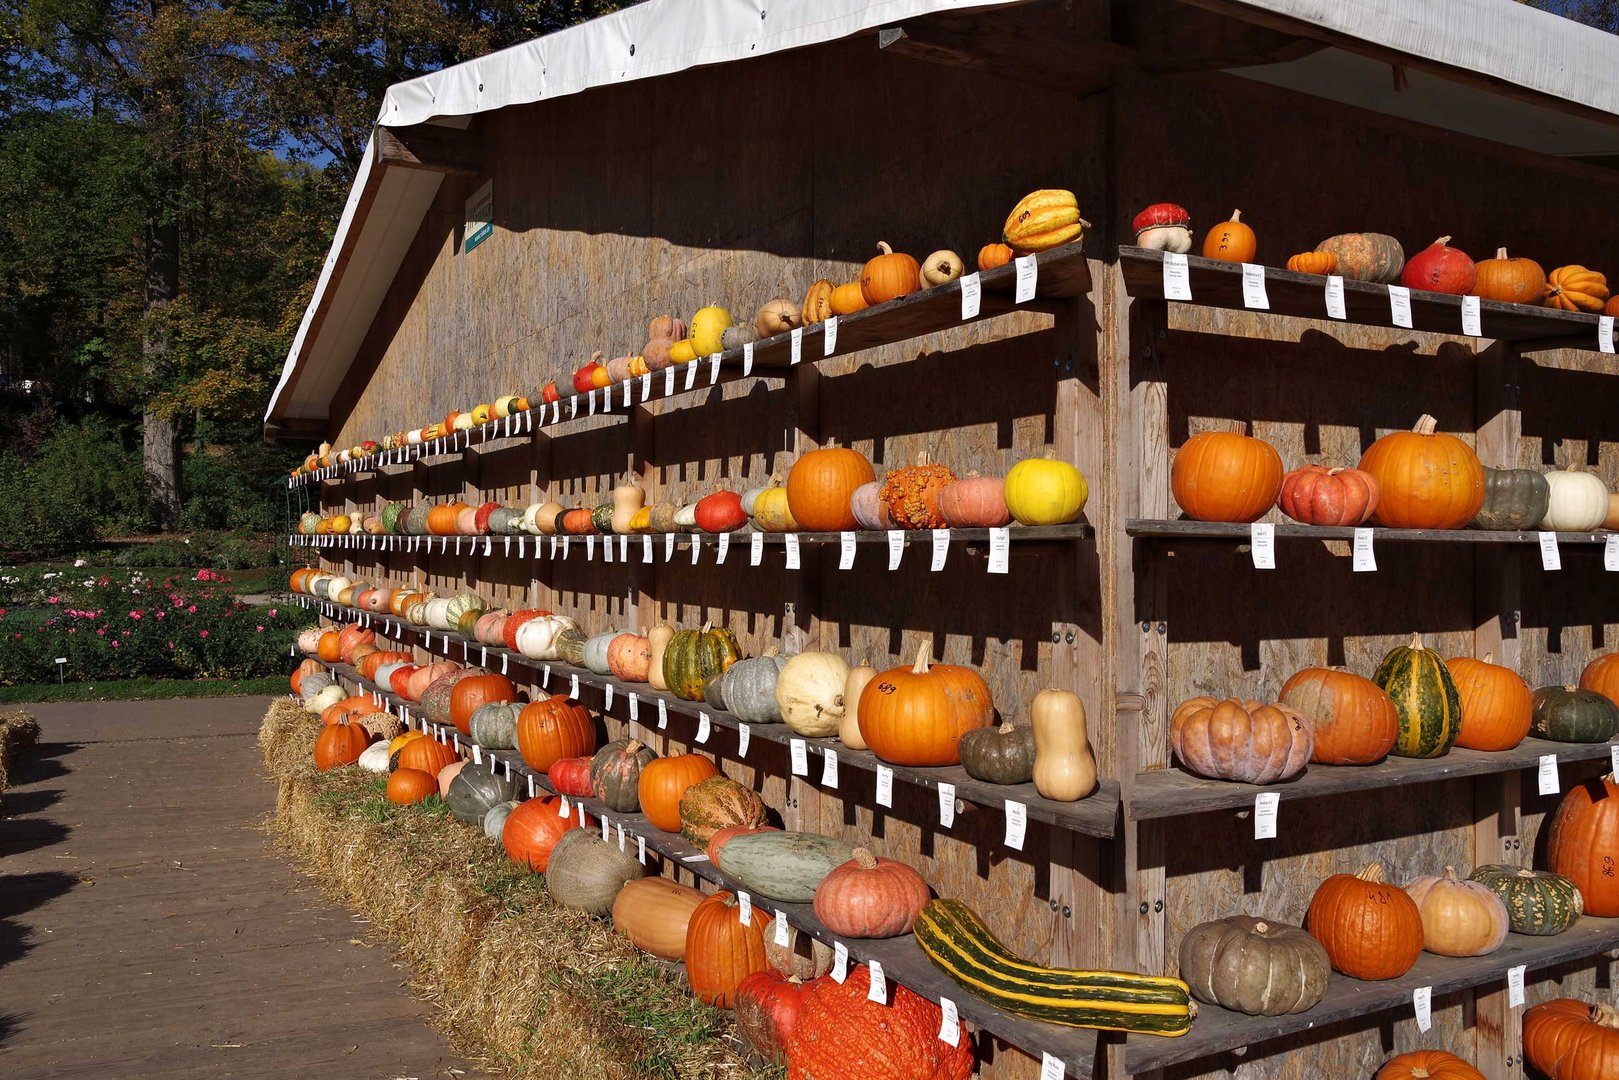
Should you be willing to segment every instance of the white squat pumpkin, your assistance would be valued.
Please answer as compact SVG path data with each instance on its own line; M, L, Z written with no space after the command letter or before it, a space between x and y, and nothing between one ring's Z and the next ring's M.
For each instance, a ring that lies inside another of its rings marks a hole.
M346 692L342 686L335 684L330 684L322 688L304 702L305 709L310 713L319 714L331 706L343 701L347 696Z
M1548 472L1546 477L1550 490L1547 512L1539 527L1544 530L1576 532L1596 529L1603 523L1608 511L1609 493L1600 479L1593 473L1569 470Z
M361 755L357 763L363 770L374 773L386 773L388 769L390 756L389 751L389 742L385 740L371 744Z
M535 660L553 660L558 658L556 644L558 636L565 630L576 626L575 621L567 616L551 615L528 620L519 627L515 637L518 651L527 658Z
M775 692L782 719L792 730L806 737L827 737L837 732L845 710L844 691L849 672L848 664L838 655L822 652L806 652L790 657L777 676Z

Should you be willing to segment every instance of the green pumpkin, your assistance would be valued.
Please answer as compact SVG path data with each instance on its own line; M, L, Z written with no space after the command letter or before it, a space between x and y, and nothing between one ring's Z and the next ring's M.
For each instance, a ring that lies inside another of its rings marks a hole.
M1543 520L1549 507L1550 491L1549 483L1544 475L1536 471L1523 469L1494 469L1485 467L1485 501L1472 523L1475 528L1498 531L1523 531L1533 529Z
M300 517L298 531L306 535L314 535L321 520L319 513L306 512Z
M482 822L483 832L487 838L497 843L501 841L505 822L510 813L520 805L516 799L496 804L488 810Z
M740 659L740 651L734 636L729 630L706 625L700 630L683 630L675 633L666 648L663 659L664 682L676 696L685 700L704 701L705 684L712 676L725 671Z
M513 750L517 749L516 736L516 725L525 702L489 702L479 707L469 720L469 734L475 743L487 750Z
M1574 882L1562 875L1513 866L1493 864L1477 867L1469 879L1486 886L1500 898L1507 910L1511 932L1528 935L1547 936L1559 934L1570 928L1583 914L1583 898Z
M447 625L453 627L458 625L463 614L470 612L475 613L474 623L477 615L481 615L488 607L482 596L469 592L460 594L448 600L445 605L445 615L444 620Z
M381 508L380 519L384 533L395 533L399 522L401 518L409 508L409 504L387 503Z
M1571 686L1548 686L1537 689L1533 694L1531 733L1538 737L1560 742L1581 743L1600 743L1609 741L1619 729L1619 707L1600 693Z
M481 609L473 609L461 613L454 624L454 628L457 633L468 640L476 640L475 633L476 624L485 612Z
M817 834L798 832L770 831L736 835L727 840L720 852L719 868L754 894L785 902L808 903L813 900L816 888L827 874L853 857L853 848L843 841Z
M618 630L611 629L603 633L587 638L582 651L582 664L594 674L606 676L612 673L608 657L611 644L620 634Z
M401 525L399 531L404 534L413 535L425 535L427 531L426 526L427 519L431 506L424 503L419 503L411 507L400 519Z
M1032 727L1019 728L1007 722L998 728L981 728L962 733L958 746L961 763L970 776L983 782L1000 785L1015 785L1032 781L1035 755L1035 742Z
M523 531L522 526L524 511L502 506L491 513L488 520L490 532L499 535L515 535Z
M555 641L556 656L562 661L575 666L584 666L584 650L588 637L583 630L575 626L566 628L557 635Z
M637 813L640 809L638 790L641 772L645 766L658 757L657 752L636 740L621 739L612 741L595 753L590 764L590 776L592 791L609 809L621 813Z
M1391 753L1397 756L1431 758L1446 755L1456 742L1462 721L1462 708L1458 692L1444 660L1437 651L1424 648L1419 635L1413 635L1410 644L1390 650L1371 680L1391 696L1399 716L1399 733Z
M609 503L594 508L591 512L592 525L598 533L609 534L613 533L612 526L613 506Z
M516 799L520 795L517 783L495 772L492 765L467 763L452 779L445 800L446 806L456 818L466 823L481 826L489 810L498 804Z
M789 659L779 655L766 655L737 661L724 673L723 700L714 703L746 721L753 723L778 723L782 721L782 713L776 698L777 678Z

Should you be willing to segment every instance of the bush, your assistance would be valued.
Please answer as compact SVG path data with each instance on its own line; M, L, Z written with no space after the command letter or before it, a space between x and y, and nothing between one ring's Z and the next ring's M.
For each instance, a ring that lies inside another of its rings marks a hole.
M203 531L186 538L170 538L127 545L110 558L111 565L122 567L181 567L236 570L269 568L288 565L288 548L278 535L269 538L246 531L226 532L209 532Z
M103 529L129 531L150 526L143 510L139 454L124 445L125 434L101 417L90 417L78 423L59 425L29 461L10 454L0 457L0 534L13 549L31 554L72 549L98 537Z

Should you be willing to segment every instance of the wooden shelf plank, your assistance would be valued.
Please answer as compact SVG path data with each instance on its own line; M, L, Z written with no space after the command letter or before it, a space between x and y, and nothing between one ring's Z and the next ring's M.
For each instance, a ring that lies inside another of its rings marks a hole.
M1427 759L1391 757L1369 766L1334 766L1310 764L1303 774L1284 784L1254 785L1202 778L1176 767L1137 773L1126 813L1131 820L1144 820L1242 808L1251 810L1259 793L1276 792L1286 802L1356 791L1399 787L1463 777L1494 774L1537 767L1542 756L1554 755L1560 764L1609 759L1610 743L1583 744L1563 743L1529 737L1510 751L1488 752L1457 748L1442 757Z
M1097 1043L1097 1031L1042 1023L1001 1012L942 975L909 934L889 939L842 939L826 928L814 914L813 905L786 903L754 895L754 918L766 918L779 910L789 924L831 946L842 940L853 963L881 962L886 977L935 1002L944 997L956 1002L961 1019L1035 1055L1047 1050L1064 1061L1068 1075L1086 1080L1092 1075ZM659 830L641 814L620 814L596 799L569 796L570 803L583 806L588 815L610 824L610 835L616 835L620 826L629 844L639 837L645 840L648 850L710 882L734 892L741 887L710 862L704 853L680 835ZM492 751L480 746L479 755L498 761L505 772L531 780L534 789L556 794L546 775L529 769L515 750ZM349 665L327 665L333 674L381 698L397 713L411 704L363 676ZM473 740L457 736L459 742L470 748Z
M891 769L896 779L937 791L940 783L954 784L958 800L988 808L1004 809L1007 799L1026 805L1029 818L1097 838L1111 838L1116 832L1119 815L1119 787L1116 781L1104 778L1094 794L1074 803L1043 799L1031 784L1002 786L984 783L969 776L962 767L918 768L883 763L871 752L854 750L831 738L805 738L814 778L818 778L818 764L828 748L837 754L840 769L849 767L875 774L879 766ZM507 671L515 664L562 680L564 684L577 675L580 686L602 691L612 686L617 706L627 713L629 696L634 695L642 709L656 711L661 700L666 713L695 719L706 713L713 727L734 730L743 722L730 713L655 690L646 683L630 683L558 661L536 661L505 649L468 642L457 635L421 628L394 618L328 603L318 606L325 611L340 611L346 618L358 619L396 638L405 633L430 636L435 643L423 647L445 657L459 651L461 660ZM800 737L784 724L750 724L750 737L786 745ZM306 608L317 604L311 598L299 596L295 599ZM640 712L640 722L647 723L648 712Z
M1212 540L1248 542L1252 526L1242 523L1206 522L1184 519L1129 519L1126 523L1126 534L1136 537L1164 539ZM1451 543L1493 543L1527 545L1538 545L1540 533L1534 531L1512 532L1471 529L1441 530L1404 529L1373 527L1374 544L1426 542ZM1353 540L1355 529L1351 527L1331 527L1279 522L1274 525L1275 537L1323 540ZM1602 529L1589 532L1556 532L1559 545L1605 545L1614 533Z
M1325 311L1325 277L1265 266L1265 282L1270 314L1389 328L1393 337L1419 331L1461 335L1461 296L1415 290L1411 292L1412 329L1393 326L1387 285L1344 280L1346 320L1331 320ZM1598 316L1481 299L1480 320L1484 338L1524 343L1531 348L1571 348L1598 351ZM1241 265L1187 255L1192 305L1244 310ZM1132 297L1163 299L1163 253L1132 246L1119 248L1119 262L1127 290Z
M1237 1048L1252 1047L1272 1039L1346 1020L1364 1020L1366 1028L1376 1024L1375 1014L1392 1010L1411 1011L1413 991L1424 986L1432 988L1437 1009L1440 996L1472 987L1505 982L1508 969L1522 964L1531 971L1592 957L1619 946L1619 919L1583 918L1565 933L1548 938L1509 934L1503 946L1490 956L1454 959L1424 952L1407 975L1381 982L1366 982L1333 974L1324 1000L1305 1013L1276 1017L1251 1017L1202 1003L1190 1033L1178 1039L1147 1039L1132 1035L1127 1041L1126 1062L1130 1073L1145 1073Z

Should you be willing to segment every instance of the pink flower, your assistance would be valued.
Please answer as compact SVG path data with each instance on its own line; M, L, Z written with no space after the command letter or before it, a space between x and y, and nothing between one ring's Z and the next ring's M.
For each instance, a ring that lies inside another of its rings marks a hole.
M256 632L262 633L265 628L261 625L256 627Z
M142 618L142 613L136 610L131 610L129 613L129 618L133 620L138 620Z
M159 610L155 612L155 617L159 619L165 618L166 612Z
M203 638L207 638L209 633L206 629L199 632L199 636Z
M59 603L60 599L58 596L52 596L48 598L48 604L55 605Z
M275 608L271 608L268 612L269 617L273 618L277 616L277 612ZM3 611L0 611L0 614L3 614Z
M105 632L105 628L98 628L96 632L98 636L104 636L106 631Z
M198 607L194 604L189 605L187 609L188 613L196 613Z
M113 648L118 648L120 644L116 639L111 644Z

